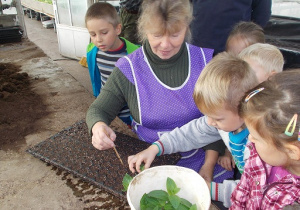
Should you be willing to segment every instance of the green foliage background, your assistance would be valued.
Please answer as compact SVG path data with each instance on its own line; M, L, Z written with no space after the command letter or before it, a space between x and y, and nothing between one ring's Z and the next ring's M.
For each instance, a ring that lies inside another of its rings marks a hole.
M44 3L52 4L52 0L37 0Z

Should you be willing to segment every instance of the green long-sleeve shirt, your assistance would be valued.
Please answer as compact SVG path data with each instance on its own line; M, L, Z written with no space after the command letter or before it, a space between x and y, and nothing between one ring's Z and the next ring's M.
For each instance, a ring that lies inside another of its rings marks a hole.
M99 121L104 122L108 125L112 122L117 115L120 109L127 103L133 118L136 122L139 122L139 114L137 98L135 86L129 81L116 66L105 85L101 90L100 94L89 108L86 116L86 120L90 134L94 124ZM188 52L185 42L181 47L178 53L169 59L163 60L153 53L148 42L146 42L143 46L146 55L151 67L158 78L165 84L171 87L177 87L183 84L188 75L189 67Z

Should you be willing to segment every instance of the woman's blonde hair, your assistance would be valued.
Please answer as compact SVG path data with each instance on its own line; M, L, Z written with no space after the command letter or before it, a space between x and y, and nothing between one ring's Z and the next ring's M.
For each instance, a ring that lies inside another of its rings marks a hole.
M205 67L201 73L195 85L193 96L195 102L200 111L206 114L213 113L219 109L225 106L225 108L235 113L239 112L238 111L238 105L245 92L254 87L258 84L258 82L255 74L248 64L248 63L237 57L232 55L227 52L223 52L216 55Z
M249 58L253 60L259 64L265 71L265 73L269 73L273 72L278 73L283 71L284 61L283 55L277 47L273 45L264 43L257 43L252 45L251 45L246 48L240 52L239 57L244 60L245 59Z
M241 21L234 25L234 26L229 35L227 39L226 46L226 50L227 52L229 41L233 38L241 38L247 42L248 46L253 44L256 43L265 43L265 36L263 28L257 24L253 22L249 21L250 22L245 21Z
M300 123L300 69L296 69L294 70L284 71L280 73L272 75L268 80L260 84L254 88L248 91L242 99L240 104L239 111L240 116L244 119L248 126L250 126L264 139L272 141L277 148L281 149L284 143L297 141ZM295 130L292 136L285 135L285 131L294 114L298 114L298 118ZM245 103L245 99L249 93L260 88L265 88L254 95Z
M85 16L85 23L86 25L88 21L92 19L103 19L107 21L115 27L117 27L120 22L120 18L115 7L112 5L108 3L104 2L99 2L92 4L88 9Z
M147 35L148 31L155 27L157 33L165 34L167 32L171 33L175 33L181 30L183 26L187 26L186 38L185 36L185 41L189 42L191 39L191 33L189 28L192 18L192 6L189 0L143 0L142 7L141 6L142 11L138 21L138 33L139 39L142 43L147 39Z

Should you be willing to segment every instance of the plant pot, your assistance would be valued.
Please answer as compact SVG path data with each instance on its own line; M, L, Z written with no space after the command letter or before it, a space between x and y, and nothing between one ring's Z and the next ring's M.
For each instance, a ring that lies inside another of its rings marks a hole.
M209 190L207 185L205 181L199 174L192 170L187 168L176 166L159 166L150 168L143 171L141 173L134 177L132 181L131 181L127 190L127 200L132 210L140 210L140 201L144 193L148 193L154 190L166 190L166 181L168 177L174 180L177 186L180 190L177 194L178 196L187 200L191 203L197 205L197 209L205 210L209 209L211 203L211 199Z

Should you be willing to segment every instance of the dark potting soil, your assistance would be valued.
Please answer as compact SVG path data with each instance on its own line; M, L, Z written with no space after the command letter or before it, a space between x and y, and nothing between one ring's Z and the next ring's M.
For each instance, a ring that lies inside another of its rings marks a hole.
M21 66L10 63L0 63L0 126L0 131L1 135L0 142L0 150L14 149L18 149L21 144L25 143L24 137L29 134L34 132L38 129L33 124L39 119L46 116L48 112L45 105L44 105L40 96L31 90L31 80L27 73L21 71ZM42 52L40 55L44 55Z
M126 173L132 176L135 176L129 170L127 162L127 157L137 153L147 148L149 144L129 136L116 132L117 136L116 143L116 148L124 164L124 167L121 163L113 149L102 151L97 150L92 146L91 141L85 121L82 120L31 148L26 151L44 161L62 169L100 188L102 188L108 192L122 199L126 199L126 193L121 190L123 189L122 180ZM173 154L171 155L164 155L156 158L152 164L152 166L165 165L175 165L180 158L180 154Z

